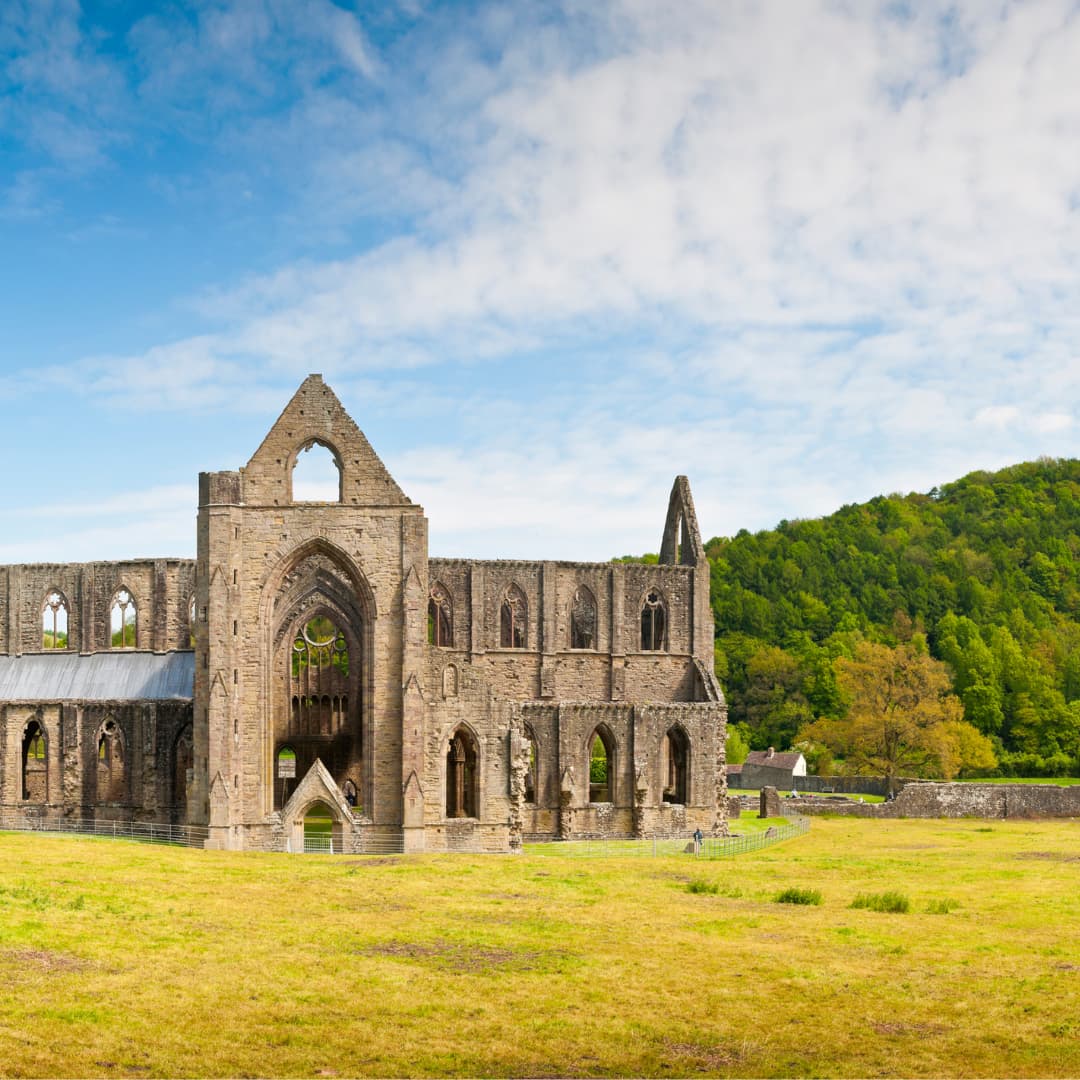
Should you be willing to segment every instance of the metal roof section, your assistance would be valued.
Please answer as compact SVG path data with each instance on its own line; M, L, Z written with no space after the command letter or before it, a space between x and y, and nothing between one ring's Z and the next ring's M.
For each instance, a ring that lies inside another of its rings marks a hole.
M193 696L195 661L193 651L178 651L161 654L142 652L118 652L83 655L59 652L18 656L0 656L0 702L117 701L191 700Z

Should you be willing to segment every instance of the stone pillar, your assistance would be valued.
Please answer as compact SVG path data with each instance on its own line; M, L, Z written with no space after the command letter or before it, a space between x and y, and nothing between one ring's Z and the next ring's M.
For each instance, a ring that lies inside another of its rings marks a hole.
M760 803L759 818L764 819L768 818L781 817L782 813L780 798L777 789L771 786L761 788L760 797Z

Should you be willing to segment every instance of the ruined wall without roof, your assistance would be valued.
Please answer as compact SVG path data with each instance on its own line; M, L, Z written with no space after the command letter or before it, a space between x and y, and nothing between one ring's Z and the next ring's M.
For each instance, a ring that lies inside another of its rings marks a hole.
M1080 786L913 782L904 787L894 801L877 804L854 803L819 798L784 801L803 814L829 814L874 818L961 818L965 817L997 819L1016 818L1027 819L1080 817Z
M134 599L137 610L136 648L158 652L190 648L190 603L194 593L195 560L147 559L112 562L8 565L0 567L0 654L16 655L46 651L43 645L43 615L46 598L52 590L60 593L66 601L68 616L68 650L82 654L112 649L110 620L113 601L120 589L126 589Z
M178 741L191 727L191 702L0 703L0 806L60 811L72 817L178 823L182 818L186 794L183 760L177 769ZM45 758L40 779L41 788L30 801L23 798L23 738L31 722L39 723L45 740ZM122 749L122 767L111 785L99 772L98 740L107 722L117 725Z

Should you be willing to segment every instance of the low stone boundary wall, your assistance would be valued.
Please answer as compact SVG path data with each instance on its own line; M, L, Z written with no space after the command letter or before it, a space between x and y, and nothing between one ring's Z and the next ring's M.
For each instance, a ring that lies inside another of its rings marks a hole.
M871 818L961 818L965 817L995 819L1017 818L1021 819L1080 818L1080 786L916 782L907 784L892 802L869 804L830 798L802 798L784 801L785 806L792 805L802 814L831 814Z

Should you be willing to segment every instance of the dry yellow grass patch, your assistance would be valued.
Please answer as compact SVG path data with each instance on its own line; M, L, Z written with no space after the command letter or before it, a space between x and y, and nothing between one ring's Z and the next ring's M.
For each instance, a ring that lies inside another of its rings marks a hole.
M695 1075L766 1076L1080 1076L1080 891L1077 887L1080 824L818 820L808 836L730 861L706 863L683 857L585 860L556 856L305 857L195 852L89 839L0 833L0 1073L6 1076ZM849 908L856 894L901 891L912 901L908 915ZM820 890L822 906L777 904L775 896L788 887ZM717 891L690 892L688 883L704 878Z

